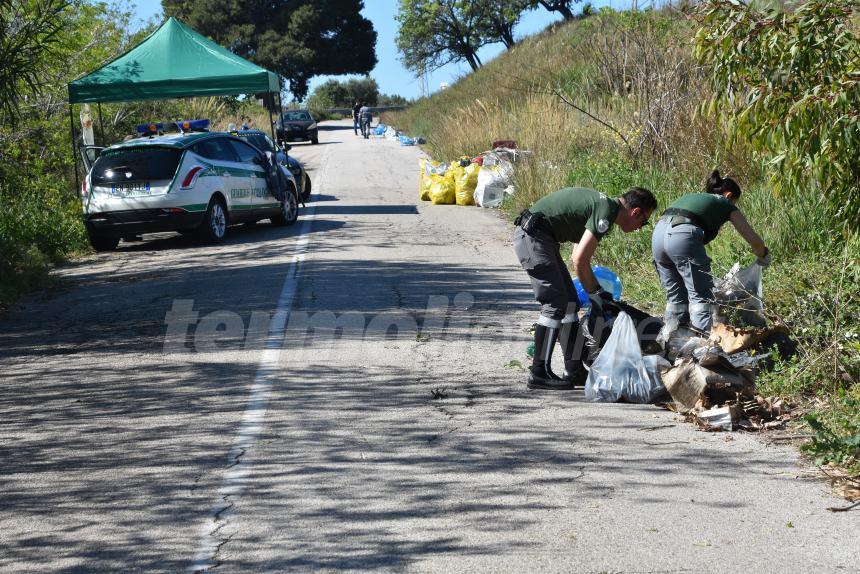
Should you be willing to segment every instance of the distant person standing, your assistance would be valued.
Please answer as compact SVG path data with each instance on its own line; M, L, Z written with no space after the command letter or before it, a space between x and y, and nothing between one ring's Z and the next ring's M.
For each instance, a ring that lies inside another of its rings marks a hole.
M361 129L362 134L365 139L368 139L370 134L370 128L372 121L372 113L370 109L366 104L362 104L359 113Z
M358 131L360 128L360 111L363 103L359 100L355 100L354 104L352 107L352 114L354 125L354 131L355 135L358 135Z

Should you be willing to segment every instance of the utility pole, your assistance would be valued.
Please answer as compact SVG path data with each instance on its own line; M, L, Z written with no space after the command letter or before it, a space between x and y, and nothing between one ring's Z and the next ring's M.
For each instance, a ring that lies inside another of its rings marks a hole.
M419 82L419 99L430 95L429 92L429 79L426 68L425 66L422 66L418 74L417 78Z

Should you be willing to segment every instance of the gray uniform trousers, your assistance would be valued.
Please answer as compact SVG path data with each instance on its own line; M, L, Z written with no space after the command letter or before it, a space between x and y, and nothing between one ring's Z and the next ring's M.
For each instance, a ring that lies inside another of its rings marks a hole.
M532 236L528 234L518 225L513 235L514 250L522 266L529 276L536 299L541 305L541 315L559 321L569 314L575 314L579 307L578 297L569 272L560 254L559 245L552 237L539 230L534 231Z
M711 311L713 280L711 273L711 262L704 248L704 231L698 226L689 223L671 224L665 215L656 225L652 237L652 251L654 262L662 287L667 293L667 303L664 320L667 323L676 318L683 325L688 319L692 327L706 332L710 331L712 322Z

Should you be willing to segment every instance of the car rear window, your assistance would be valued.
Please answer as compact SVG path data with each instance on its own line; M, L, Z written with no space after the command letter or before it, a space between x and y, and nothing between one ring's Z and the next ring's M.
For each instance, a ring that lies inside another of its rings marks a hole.
M182 154L182 150L170 148L141 147L143 148L125 148L113 150L103 150L93 166L91 175L92 185L98 185L112 184L120 182L164 180L172 179L178 167Z
M260 150L265 151L274 151L272 145L270 145L269 141L265 136L257 134L241 135L240 133L240 137L246 140L246 141Z
M217 137L204 140L194 146L193 150L198 154L205 158L215 160L237 162L241 161L238 155L228 139L223 137Z
M308 112L302 111L294 111L292 112L284 112L283 117L284 121L306 121L313 120L311 116Z

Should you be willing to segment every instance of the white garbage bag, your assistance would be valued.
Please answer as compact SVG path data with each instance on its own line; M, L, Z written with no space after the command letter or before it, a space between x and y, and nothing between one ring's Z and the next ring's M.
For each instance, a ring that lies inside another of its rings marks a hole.
M498 166L483 166L479 171L477 183L474 193L475 204L481 207L492 208L500 206L504 197L508 184L505 178L500 172Z
M592 365L585 386L585 399L594 402L616 402L623 400L634 403L651 403L667 392L660 378L660 370L669 366L667 361L643 357L633 321L627 313L621 312L614 322L611 334Z

